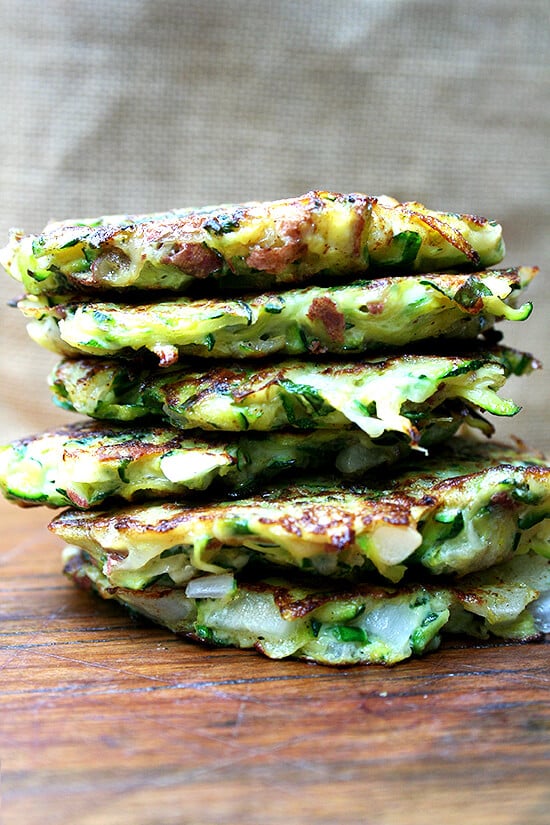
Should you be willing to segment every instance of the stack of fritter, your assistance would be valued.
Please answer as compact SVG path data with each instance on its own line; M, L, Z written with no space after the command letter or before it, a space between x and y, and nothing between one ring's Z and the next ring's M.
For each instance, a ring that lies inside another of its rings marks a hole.
M24 285L27 294L18 303L35 341L65 356L50 378L56 403L94 419L5 445L0 454L0 482L6 496L24 505L70 506L49 525L67 544L65 570L76 582L164 624L176 633L213 644L255 647L271 657L294 656L328 664L392 663L436 647L443 632L526 640L548 629L541 592L550 589L550 467L542 458L486 440L493 428L483 414L514 415L519 407L497 394L509 375L524 375L537 365L532 357L499 344L495 321L527 319L532 307L518 299L535 274L535 268L492 269L505 254L499 225L477 217L429 211L420 204L364 196L314 192L293 200L51 224L37 237L14 232L2 259L7 271Z

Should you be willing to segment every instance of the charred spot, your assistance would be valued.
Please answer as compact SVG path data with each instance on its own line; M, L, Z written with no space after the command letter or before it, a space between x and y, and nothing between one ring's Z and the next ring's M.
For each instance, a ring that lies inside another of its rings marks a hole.
M215 391L223 391L228 389L233 385L235 381L244 381L248 376L247 372L244 368L240 369L237 365L233 368L223 367L213 370L207 374L205 378L207 385Z
M106 225L95 228L88 236L87 241L92 248L98 248L109 243L118 234L128 229L133 229L131 224L122 228L116 225Z
M172 439L154 442L147 440L148 434L143 433L135 437L121 439L122 432L113 430L101 429L96 428L90 432L89 436L97 435L106 443L94 443L90 444L98 461L132 461L150 455L155 455L160 452L164 453L180 447L182 441L176 436ZM78 458L84 450L77 444L64 448L63 458ZM154 438L156 433L152 431L148 436ZM111 439L119 439L112 443Z
M231 212L221 212L213 215L203 222L203 229L215 235L223 235L234 231L238 229L243 219L247 214L247 209L239 208Z
M302 618L317 608L331 601L344 597L344 590L340 592L338 584L335 588L319 592L307 593L300 598L296 598L295 590L282 585L273 584L269 582L261 580L247 583L246 589L252 592L271 594L276 605L282 617L287 620Z
M478 473L474 472L466 474L461 474L459 469L457 469L457 475L438 482L433 486L438 493L443 493L449 490L457 491L469 485L471 481ZM440 494L439 499L444 498Z
M303 618L319 607L331 601L336 601L334 594L329 593L325 594L312 594L298 600L294 600L290 597L290 593L286 592L286 598L278 598L274 596L277 605L282 617L288 620Z
M361 583L351 586L344 582L340 583L334 582L323 585L316 585L315 592L310 592L307 583L302 587L298 584L292 588L263 581L257 581L246 585L247 590L254 592L270 593L282 617L287 620L303 618L317 609L331 602L360 600L365 597L379 599L387 599L405 592L414 592L414 586L402 586L398 592L392 588L365 583Z
M438 502L438 500L432 496L428 495L424 495L419 501L418 504L423 507L425 506L430 507L435 506Z
M302 197L289 202L307 206L312 211L320 212L327 209L327 202L342 202L347 203L349 197L353 198L353 196L342 195L341 193L329 192L321 190L311 190ZM354 201L348 201L351 203Z
M462 605L483 605L487 602L488 594L488 590L480 591L473 590L466 592L456 587L454 589L454 595Z
M266 370L257 374L248 384L245 380L241 386L232 388L232 395L235 402L238 403L243 401L249 396L261 391L265 393L270 387L276 387L280 384L282 377L279 373L273 374L270 370Z
M160 585L152 584L138 591L140 601L149 600L157 600L165 597L169 597L173 596L174 592L178 592L184 595L184 588L173 586L168 587ZM130 596L128 597L136 596L136 591L128 588L113 586L106 590L113 595ZM147 619L150 617L144 616L143 618Z
M464 254L471 264L475 265L479 265L480 261L479 253L467 242L461 232L450 226L434 215L412 209L403 209L404 214L409 216L428 226L450 244Z
M382 520L386 523L396 526L408 526L410 523L410 513L397 510L389 514L384 516Z
M84 381L84 382L97 375L101 375L105 369L105 363L99 359L85 358L80 358L78 361L79 372L83 374L79 381ZM67 371L70 377L73 366L73 362L69 360L64 360L56 369L56 375L61 376Z
M473 224L481 227L486 225L488 222L486 218L479 216L471 214L461 214L462 219Z
M374 521L400 526L408 526L411 522L411 511L413 507L417 506L418 502L411 497L404 494L395 493L383 494L379 499L368 491L364 504L364 511L360 515L360 519L363 526L370 527Z
M333 509L320 502L316 507L315 503L309 507L302 507L296 515L264 516L258 518L258 523L268 525L277 524L288 534L301 538L304 534L312 536L320 536L324 537L324 542L319 544L319 550L341 550L354 542L355 534L352 524L352 517L343 509ZM296 499L292 489L288 497L295 503ZM277 496L277 501L287 500L287 497Z
M227 393L230 389L233 393L233 385L236 381L241 380L245 377L244 371L239 374L238 369L223 368L212 370L204 374L177 372L175 378L162 387L162 393L168 405L178 411L182 412L189 407L198 403L201 399L217 393ZM182 394L187 397L182 401ZM154 382L154 375L150 378Z
M201 512L197 513L193 510L166 502L162 507L163 516L155 522L149 520L147 505L131 507L116 514L107 512L95 518L91 515L90 520L94 525L100 528L112 528L123 533L125 532L150 533L151 535L167 533L192 520L205 515ZM140 516L144 511L144 507L146 514L145 522L140 520Z

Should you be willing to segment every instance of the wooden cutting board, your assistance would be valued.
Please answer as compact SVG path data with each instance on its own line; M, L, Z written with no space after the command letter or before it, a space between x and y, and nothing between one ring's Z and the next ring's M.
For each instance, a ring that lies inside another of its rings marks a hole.
M253 652L205 649L179 640L147 623L137 623L118 607L77 590L61 576L60 544L46 529L50 514L43 510L23 510L2 501L0 508L2 531L0 633L0 743L2 807L4 825L96 824L161 825L168 823L372 823L378 825L464 825L547 825L550 821L550 702L549 643L464 648L454 641L430 656L391 668L373 667L340 670L292 662L270 661Z

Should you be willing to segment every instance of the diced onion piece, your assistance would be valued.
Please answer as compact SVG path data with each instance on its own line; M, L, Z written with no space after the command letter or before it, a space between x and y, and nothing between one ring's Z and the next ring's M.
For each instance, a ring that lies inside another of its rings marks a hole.
M496 589L489 586L483 586L465 594L463 599L459 593L464 609L482 617L490 624L496 624L515 620L522 612L533 597L533 591L528 587L520 587L516 585L506 586Z
M169 344L165 344L157 343L149 349L159 358L159 366L164 367L170 366L178 362L179 354L177 347Z
M235 580L233 574L222 574L218 575L208 575L193 579L188 583L184 594L189 598L221 598L227 595L233 591L235 587Z
M381 640L394 650L404 651L408 649L410 636L417 627L418 616L408 603L400 603L396 600L387 604L383 604L363 616L358 624L366 633L368 637L374 637Z
M363 473L375 466L382 463L387 459L388 455L384 449L378 448L369 449L362 445L358 444L348 446L340 451L336 458L336 466L339 471L346 475Z
M550 633L550 591L546 591L539 596L539 598L530 606L530 610L534 618L538 630L542 633Z
M334 553L330 554L324 554L310 557L311 563L317 572L322 575L331 575L335 573L337 568L337 555Z
M200 450L190 450L186 451L176 451L169 453L162 458L160 464L162 472L168 480L174 483L193 482L199 482L203 480L205 475L223 466L231 463L230 457L225 454L206 453Z
M104 285L108 285L114 281L119 285L125 285L131 282L132 268L132 263L130 259L122 250L117 249L113 249L99 255L92 264L92 272L96 281Z
M407 558L420 546L422 539L418 531L411 527L387 524L383 524L375 528L370 537L371 551L369 555L374 563L381 562L387 565L398 564Z

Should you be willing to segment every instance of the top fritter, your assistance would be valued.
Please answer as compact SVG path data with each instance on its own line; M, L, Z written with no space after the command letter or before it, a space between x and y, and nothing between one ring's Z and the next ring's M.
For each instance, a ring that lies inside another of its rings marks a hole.
M156 215L122 216L49 224L41 235L27 235L15 230L0 259L6 270L32 294L51 294L127 288L187 291L196 280L216 280L224 290L262 289L278 284L295 284L319 279L364 276L368 269L374 276L383 273L431 272L452 268L468 269L492 266L502 260L504 249L500 224L477 216L431 211L416 202L400 203L388 196L372 197L357 193L345 195L326 192L311 192L301 197L273 202L218 206L195 210L184 209Z

